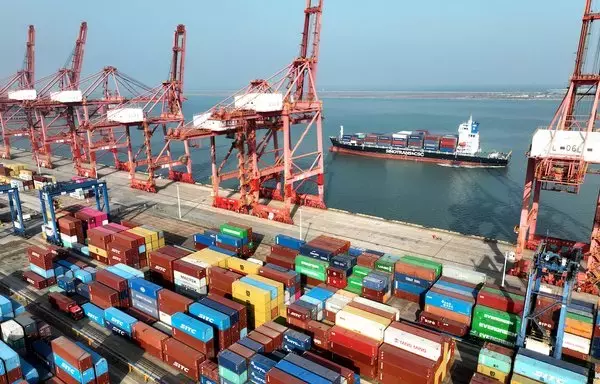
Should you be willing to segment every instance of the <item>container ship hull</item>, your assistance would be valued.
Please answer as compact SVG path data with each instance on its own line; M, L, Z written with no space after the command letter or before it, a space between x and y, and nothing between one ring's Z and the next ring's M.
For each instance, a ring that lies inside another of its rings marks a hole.
M330 137L332 146L329 151L347 154L370 157L419 162L426 162L461 167L481 167L485 168L500 167L506 167L509 162L509 157L494 157L471 155L462 155L455 153L445 153L437 151L429 151L425 149L419 149L376 146L362 145L346 143L341 142L338 137Z

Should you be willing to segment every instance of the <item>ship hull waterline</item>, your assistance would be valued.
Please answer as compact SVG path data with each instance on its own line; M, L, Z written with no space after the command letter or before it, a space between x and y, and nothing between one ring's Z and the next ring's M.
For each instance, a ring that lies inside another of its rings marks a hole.
M409 148L399 149L344 144L330 137L332 145L330 148L331 152L358 156L416 162L425 162L440 165L446 165L456 167L483 168L506 168L510 159L490 158L463 156L452 153L448 153L428 152L416 150L410 150Z

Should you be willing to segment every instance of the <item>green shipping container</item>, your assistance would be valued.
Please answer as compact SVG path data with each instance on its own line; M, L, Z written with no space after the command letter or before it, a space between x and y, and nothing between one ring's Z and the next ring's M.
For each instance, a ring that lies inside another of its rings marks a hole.
M567 313L566 317L572 319L576 320L589 324L593 324L593 319L590 317L584 316L579 314L568 312Z
M381 271L388 273L393 273L395 268L395 260L388 258L382 257L375 262L375 269Z
M493 368L507 374L510 374L512 367L512 360L508 356L500 354L496 352L483 348L480 352L478 359L478 363L483 365L489 367Z
M297 265L296 264L295 270L297 273L302 274L320 281L326 281L326 273L313 269Z
M414 256L406 255L401 258L401 261L414 265L426 268L432 269L435 271L436 277L440 276L442 272L442 264L432 261Z
M501 311L480 305L475 305L473 313L473 318L479 319L495 326L497 326L507 330L511 330L516 332L520 329L521 319L519 315Z
M472 329L480 333L495 337L495 338L507 341L514 343L517 337L518 329L510 328L497 323L491 323L489 320L478 317L472 319L473 320L471 325Z
M348 279L347 287L344 289L357 294L361 295L362 291L362 285L363 277L359 276L350 276Z
M480 332L474 329L471 329L470 334L471 336L485 340L491 341L511 348L515 346L515 342L513 341L508 341L504 339L499 338L489 334L483 333Z
M525 300L525 296L507 292L508 291L504 291L488 287L484 287L483 289L482 287L482 291L505 297L510 298L516 301L523 301Z
M319 260L313 259L313 258L301 255L297 255L295 259L295 264L297 267L300 266L309 269L318 271L320 273L326 274L326 270L329 265L327 262Z
M369 268L363 266L359 266L357 265L353 267L352 274L355 275L364 277L368 275L372 270Z
M228 224L221 224L220 229L221 233L228 235L233 236L240 238L247 239L248 237L248 233L246 229L244 229L232 226Z

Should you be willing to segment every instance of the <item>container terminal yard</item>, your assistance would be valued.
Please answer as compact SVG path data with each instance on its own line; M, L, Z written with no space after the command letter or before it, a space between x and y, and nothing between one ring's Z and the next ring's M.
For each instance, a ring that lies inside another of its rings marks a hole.
M589 245L539 236L535 232L541 191L578 192L591 165L597 164L595 123L600 96L600 76L584 67L592 23L600 18L587 0L574 73L568 90L550 126L536 131L532 138L517 245L325 208L322 126L323 105L317 95L317 71L323 2L307 0L299 56L268 80L256 80L224 102L186 123L182 114L186 40L185 25L175 27L169 79L150 89L109 65L91 77L81 78L87 24L82 22L69 66L42 80L35 81L35 27L28 28L25 66L0 87L0 117L3 139L0 194L9 198L1 213L10 218L2 231L0 255L0 383L108 383L112 382L203 383L525 383L599 383L600 325L597 312L600 258L598 251L600 212L596 216ZM190 152L201 138L211 142L212 186L194 184ZM231 149L223 159L217 159L216 136L232 139ZM220 188L226 180L238 180L236 191ZM69 147L71 157L57 157L59 145ZM25 140L31 152L17 148L16 140ZM225 163L237 159L236 170L226 171ZM99 156L109 155L112 167L101 163ZM183 156L173 156L175 146L182 147ZM130 133L135 129L143 136L139 141ZM165 139L157 152L157 138Z

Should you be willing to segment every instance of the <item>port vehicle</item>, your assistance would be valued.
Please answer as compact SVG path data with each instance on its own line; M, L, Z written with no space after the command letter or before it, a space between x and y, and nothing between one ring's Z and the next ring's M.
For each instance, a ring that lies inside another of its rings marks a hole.
M52 307L61 311L69 315L73 320L79 320L83 318L84 314L82 309L75 300L57 292L52 292L48 294L48 299Z
M329 151L371 157L390 159L433 163L446 166L488 168L508 166L512 152L506 153L496 151L490 152L483 152L480 146L479 125L471 115L468 121L461 123L458 128L458 134L442 135L436 135L424 130L412 131L401 131L391 134L368 133L344 134L342 126L338 137L330 136L332 146Z

